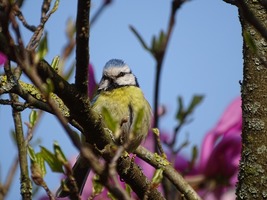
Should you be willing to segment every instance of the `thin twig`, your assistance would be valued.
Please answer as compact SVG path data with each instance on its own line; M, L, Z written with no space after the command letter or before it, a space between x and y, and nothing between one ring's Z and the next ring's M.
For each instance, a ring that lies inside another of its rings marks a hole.
M17 157L16 157L13 163L9 169L9 172L7 173L7 177L5 182L4 185L1 186L0 193L1 193L0 195L0 199L4 199L4 198L9 191L11 185L14 179L15 174L18 167L19 161Z
M0 104L5 105L9 105L13 107L17 110L19 111L23 111L25 109L30 107L26 102L22 103L23 102L14 102L8 99L0 99Z
M17 42L19 45L21 51L23 52L24 50L24 46L22 38L18 24L15 18L15 13L10 15L10 19L12 26L13 29L16 35Z
M99 175L101 183L106 186L106 187L117 199L128 200L130 200L129 199L128 195L125 194L126 192L115 184L115 185L111 182L109 181L104 167L103 168L103 164L101 164L99 160L94 154L90 148L86 147L82 147L81 150L82 155L89 161L90 161L90 165L95 173Z
M159 105L159 96L160 90L159 92L160 85L160 81L161 75L162 65L165 55L170 38L171 34L175 24L175 16L176 12L186 0L173 0L171 10L171 14L169 19L169 23L168 25L166 39L164 45L163 43L162 51L155 55L154 56L157 62L156 69L155 85L154 92L154 127L158 128L159 118L157 112ZM159 151L158 150L158 142L156 137L154 137L155 148L155 152Z
M102 0L102 4L95 13L94 16L92 16L90 23L90 27L92 27L92 26L103 12L106 7L112 3L112 0L107 1L107 0L103 1Z
M26 48L28 50L35 50L38 45L43 33L44 27L46 23L51 16L56 10L58 6L58 1L56 1L53 9L49 11L47 15L43 16L43 12L42 14L41 21L39 25L37 27ZM44 8L44 11L46 11L46 8ZM43 6L42 9L43 11Z
M166 158L166 155L163 149L160 139L160 134L159 129L155 129L157 128L153 129L154 135L155 135L158 146L158 149L161 156L165 156Z
M155 84L154 93L154 123L154 127L158 127L159 125L159 117L157 113L157 111L159 104L159 89L160 77L162 65L163 57L161 60L157 61L156 72ZM158 152L159 145L156 136L154 136L155 152Z
M34 25L29 25L23 15L23 14L20 9L18 4L16 3L14 6L15 17L16 15L20 21L21 21L24 26L24 27L33 32L37 29L36 28Z
M41 10L41 18L40 22L42 22L46 16L46 15L50 8L51 2L51 0L43 0L43 2Z
M44 181L42 186L46 192L46 193L48 196L50 200L55 200L55 197L51 191L48 187L46 183Z
M28 127L27 133L27 137L25 139L25 143L27 147L29 143L33 136L33 127L27 122L23 123Z
M122 188L118 180L117 174L116 171L117 163L119 158L125 150L123 146L119 146L119 147L116 152L115 155L108 166L108 171L110 176L114 183L114 187L116 187L120 192L123 197L123 199L128 200L130 200L131 199L125 190L125 189Z

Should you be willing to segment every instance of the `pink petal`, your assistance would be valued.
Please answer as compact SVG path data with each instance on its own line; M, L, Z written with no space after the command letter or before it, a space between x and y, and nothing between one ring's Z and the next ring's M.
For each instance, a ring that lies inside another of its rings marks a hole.
M238 162L240 158L241 150L241 135L231 134L233 135L228 135L223 138L214 149L211 154L207 163L207 165L204 171L204 174L208 177L222 177L228 179L235 175L238 169Z
M201 171L205 169L206 167L207 161L209 158L211 154L219 139L227 135L237 134L241 134L240 133L242 129L242 117L241 102L241 98L237 97L226 109L223 114L216 126L210 131L208 132L203 141L199 165Z
M91 64L89 64L89 69L88 71L89 75L88 73L89 78L88 89L88 94L90 98L91 100L95 92L97 86L95 78L95 74L94 72L93 65Z
M1 52L0 53L0 65L6 64L5 63L7 60L7 56Z
M211 130L205 137L203 141L202 146L200 158L199 165L200 171L203 171L205 169L207 161L209 158L212 151L213 151L214 145L217 139L217 137L214 130Z
M241 98L239 97L237 97L227 108L223 114L217 125L215 129L216 134L226 134L230 132L237 132L234 130L241 130L242 124L242 117L241 102Z

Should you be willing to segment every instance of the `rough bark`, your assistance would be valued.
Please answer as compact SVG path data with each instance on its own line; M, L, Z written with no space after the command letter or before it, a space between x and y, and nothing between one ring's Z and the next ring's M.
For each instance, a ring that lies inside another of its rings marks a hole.
M243 127L242 134L242 152L236 194L238 199L263 199L267 198L267 98L267 68L266 64L267 52L267 42L260 33L251 23L251 13L249 16L244 10L242 6L239 6L239 12L242 29L242 34L244 39L243 48L243 52L244 66L243 71L242 94ZM250 10L254 15L255 18L266 28L266 22L267 16L266 11L257 0L248 0L243 2Z

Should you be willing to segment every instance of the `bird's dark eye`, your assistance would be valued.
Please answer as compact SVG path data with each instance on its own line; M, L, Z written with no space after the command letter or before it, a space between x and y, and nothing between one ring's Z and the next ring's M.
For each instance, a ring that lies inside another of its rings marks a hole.
M117 77L121 77L125 75L125 73L124 72L120 72Z

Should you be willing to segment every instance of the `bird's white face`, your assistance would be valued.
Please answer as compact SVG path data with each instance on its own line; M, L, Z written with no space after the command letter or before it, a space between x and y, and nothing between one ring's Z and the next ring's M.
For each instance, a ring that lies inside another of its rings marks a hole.
M103 71L103 75L99 85L99 89L97 90L111 90L119 87L128 86L135 86L139 87L136 77L133 75L128 65L126 64L121 60L115 59L113 59L106 63L106 64Z

